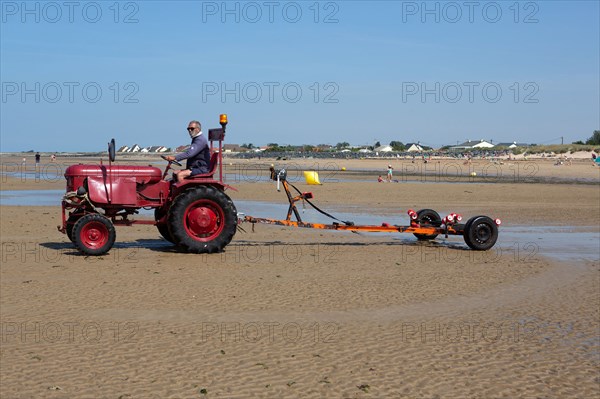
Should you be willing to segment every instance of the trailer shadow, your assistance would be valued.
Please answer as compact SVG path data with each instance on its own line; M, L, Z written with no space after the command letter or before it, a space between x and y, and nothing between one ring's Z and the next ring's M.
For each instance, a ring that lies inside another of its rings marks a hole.
M255 246L259 247L266 246L309 246L313 245L339 247L364 247L387 246L424 247L435 247L452 249L466 251L470 250L467 246L459 242L435 241L422 241L410 239L403 239L399 238L397 239L389 240L377 242L355 241L340 242L336 241L308 242L288 242L279 240L273 241L259 240L261 241L247 240L235 240L227 247L236 247Z
M234 240L226 246L223 253L232 252L239 252L245 249L256 248L257 250L264 247L279 248L289 247L294 248L318 246L323 249L332 248L354 247L358 248L363 247L396 247L400 246L408 248L412 251L418 251L421 249L435 249L463 251L471 251L465 244L458 242L436 241L423 241L407 239L401 239L387 240L378 242L354 241L341 242L337 241L309 242L292 242L280 240ZM155 252L181 254L186 252L175 245L163 239L150 240L146 239L130 243L121 243L114 247L125 248L144 248ZM209 255L219 255L219 253L214 253Z

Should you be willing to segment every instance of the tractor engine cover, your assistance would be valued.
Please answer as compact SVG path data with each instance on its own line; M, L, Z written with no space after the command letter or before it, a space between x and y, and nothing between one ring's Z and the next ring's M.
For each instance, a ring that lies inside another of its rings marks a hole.
M102 181L108 183L109 177L114 181L124 178L131 178L128 180L140 185L152 184L161 181L162 173L158 167L147 166L119 165L113 165L109 166L103 165L77 164L79 165L73 165L67 168L64 175L67 181L67 191L74 191L84 184L84 180L89 177L97 181Z

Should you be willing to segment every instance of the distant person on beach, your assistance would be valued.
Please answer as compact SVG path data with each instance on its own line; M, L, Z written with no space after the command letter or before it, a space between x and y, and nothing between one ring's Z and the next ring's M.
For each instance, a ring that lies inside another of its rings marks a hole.
M51 162L55 162L56 158L55 154L52 154L51 157Z
M181 161L187 158L186 169L180 170L174 172L177 181L179 181L187 177L209 172L210 152L207 137L202 133L200 121L193 121L189 122L187 130L192 140L190 147L185 151L174 156L170 156L164 157L169 161Z
M392 181L393 173L393 169L391 165L388 165L387 176L386 178L387 182L391 182Z
M381 175L380 174L377 181L380 182L378 183L384 182L384 181Z
M35 161L36 165L39 165L41 157L40 153L38 151L35 155Z

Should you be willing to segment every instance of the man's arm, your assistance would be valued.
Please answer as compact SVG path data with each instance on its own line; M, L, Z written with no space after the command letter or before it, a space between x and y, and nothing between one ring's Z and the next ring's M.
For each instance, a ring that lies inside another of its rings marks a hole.
M204 149L208 147L208 142L202 133L199 138L194 140L189 148L185 151L179 154L175 155L174 159L179 162L179 161L190 158L195 156L199 153Z

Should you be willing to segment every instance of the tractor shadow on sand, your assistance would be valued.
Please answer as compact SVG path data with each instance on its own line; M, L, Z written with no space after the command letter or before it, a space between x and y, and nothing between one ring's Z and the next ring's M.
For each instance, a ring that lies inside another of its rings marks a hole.
M155 239L140 239L128 242L116 242L112 248L118 250L149 249L155 251L169 253L179 253L183 252L171 243L161 238ZM60 251L63 255L87 257L90 256L79 251L74 245L74 244L68 241L62 242L46 242L40 243L40 246L55 251ZM110 254L100 255L103 256L107 256Z
M263 240L235 239L224 249L223 253L239 251L244 248L263 247L308 247L317 245L325 249L328 247L334 248L345 247L387 247L393 246L409 248L413 250L420 248L435 248L462 251L471 251L463 242L435 241L421 241L410 238L394 238L392 239L387 239L376 242L372 241L348 241L344 242L336 241L308 242L293 242L278 240ZM139 239L134 241L124 242L116 242L112 250L136 250L147 249L155 252L181 254L186 253L181 248L162 238L154 239ZM59 251L64 255L85 257L89 256L77 250L72 242L66 241L61 242L46 242L40 243L41 246L50 250Z

